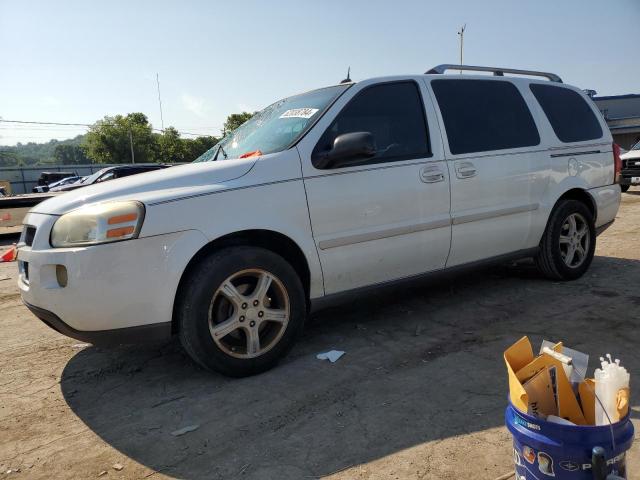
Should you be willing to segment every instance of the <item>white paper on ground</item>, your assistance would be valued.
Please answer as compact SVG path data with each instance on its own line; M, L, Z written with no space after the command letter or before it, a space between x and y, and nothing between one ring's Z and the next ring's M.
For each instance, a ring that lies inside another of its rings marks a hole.
M176 436L181 436L187 433L197 430L199 427L199 425L189 425L179 429L172 432L171 431L171 435Z
M316 358L322 360L328 360L332 363L334 363L345 354L345 351L332 350L327 352L317 354Z

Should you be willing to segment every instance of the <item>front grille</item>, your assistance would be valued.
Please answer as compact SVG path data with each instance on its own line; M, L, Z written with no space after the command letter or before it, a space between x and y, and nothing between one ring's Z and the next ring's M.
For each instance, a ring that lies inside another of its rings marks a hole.
M627 159L622 160L622 168L625 169L636 170L640 170L640 158L631 158Z

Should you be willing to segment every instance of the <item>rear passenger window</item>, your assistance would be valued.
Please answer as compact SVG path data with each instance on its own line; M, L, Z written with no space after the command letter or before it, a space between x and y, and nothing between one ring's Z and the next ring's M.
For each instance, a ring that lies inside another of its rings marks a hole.
M452 154L461 154L508 149L538 145L540 141L539 134L527 104L518 90L511 82L490 80L462 80L444 79L431 82L443 119L449 143L449 148Z
M550 85L536 84L531 84L530 88L542 108L559 140L566 143L598 139L602 137L603 131L593 111L580 94L567 88Z

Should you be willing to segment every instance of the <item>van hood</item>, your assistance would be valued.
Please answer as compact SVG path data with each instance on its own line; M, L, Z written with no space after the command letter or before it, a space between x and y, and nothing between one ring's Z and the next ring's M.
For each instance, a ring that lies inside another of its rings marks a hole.
M624 160L635 159L636 159L640 160L640 150L630 150L623 154L622 154L620 158Z
M229 183L247 174L255 164L257 157L245 159L238 159L188 164L144 173L83 187L79 189L57 195L33 207L30 212L53 215L61 215L87 204L109 201L136 200L145 203L159 202L181 196L196 195L230 187Z

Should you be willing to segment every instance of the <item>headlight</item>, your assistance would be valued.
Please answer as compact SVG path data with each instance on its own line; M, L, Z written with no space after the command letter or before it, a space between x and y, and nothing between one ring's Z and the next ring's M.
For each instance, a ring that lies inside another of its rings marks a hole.
M141 203L133 201L101 203L80 208L63 215L55 222L52 230L50 242L53 247L67 247L92 245L136 238L140 231L144 217L145 210Z

